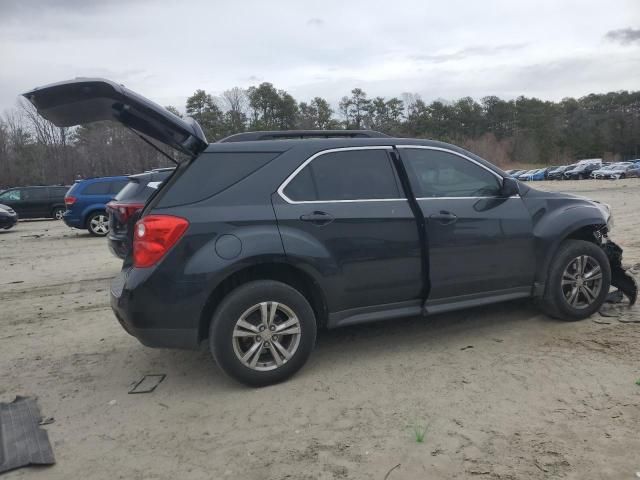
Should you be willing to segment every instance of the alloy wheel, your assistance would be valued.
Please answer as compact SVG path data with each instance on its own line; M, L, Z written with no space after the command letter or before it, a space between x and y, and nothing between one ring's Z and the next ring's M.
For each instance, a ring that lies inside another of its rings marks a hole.
M62 220L63 218L64 210L60 209L58 209L55 211L55 215L54 215L56 220Z
M244 366L257 371L267 371L277 369L289 361L296 352L300 343L301 335L301 327L300 322L293 310L286 305L278 302L268 301L254 305L245 311L236 322L233 332L233 348L237 357Z
M102 214L92 217L90 223L90 227L94 233L102 235L106 235L109 231L108 220L108 216Z
M600 294L602 286L602 270L598 261L593 257L586 255L580 255L569 262L563 273L561 285L562 291L565 299L570 306L577 309L583 309L588 307L594 303Z

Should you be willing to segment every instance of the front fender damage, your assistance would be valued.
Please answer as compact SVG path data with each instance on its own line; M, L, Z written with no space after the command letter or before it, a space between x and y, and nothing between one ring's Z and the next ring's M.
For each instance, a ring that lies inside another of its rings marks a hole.
M608 257L611 268L611 285L615 287L629 299L630 305L632 305L637 301L638 288L637 284L633 276L625 270L622 264L622 248L604 236L601 242L601 247Z

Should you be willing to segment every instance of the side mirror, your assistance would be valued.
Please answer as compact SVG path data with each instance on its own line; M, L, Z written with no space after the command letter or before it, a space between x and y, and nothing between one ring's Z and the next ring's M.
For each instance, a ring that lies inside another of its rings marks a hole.
M511 177L504 177L503 180L502 187L500 191L500 197L510 197L519 194L519 188L518 181Z

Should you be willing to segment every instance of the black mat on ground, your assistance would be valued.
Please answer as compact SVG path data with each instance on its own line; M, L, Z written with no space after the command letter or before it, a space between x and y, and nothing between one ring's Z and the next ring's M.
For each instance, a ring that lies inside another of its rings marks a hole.
M0 473L28 465L49 465L54 464L55 460L47 432L39 426L41 415L35 398L23 397L17 397L12 403L0 403Z

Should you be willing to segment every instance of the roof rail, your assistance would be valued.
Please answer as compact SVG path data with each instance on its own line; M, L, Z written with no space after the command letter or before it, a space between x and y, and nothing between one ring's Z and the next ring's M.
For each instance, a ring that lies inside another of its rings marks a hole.
M239 133L221 139L217 143L271 140L284 139L324 138L378 138L389 137L386 134L371 130L284 130L280 131L260 131Z

